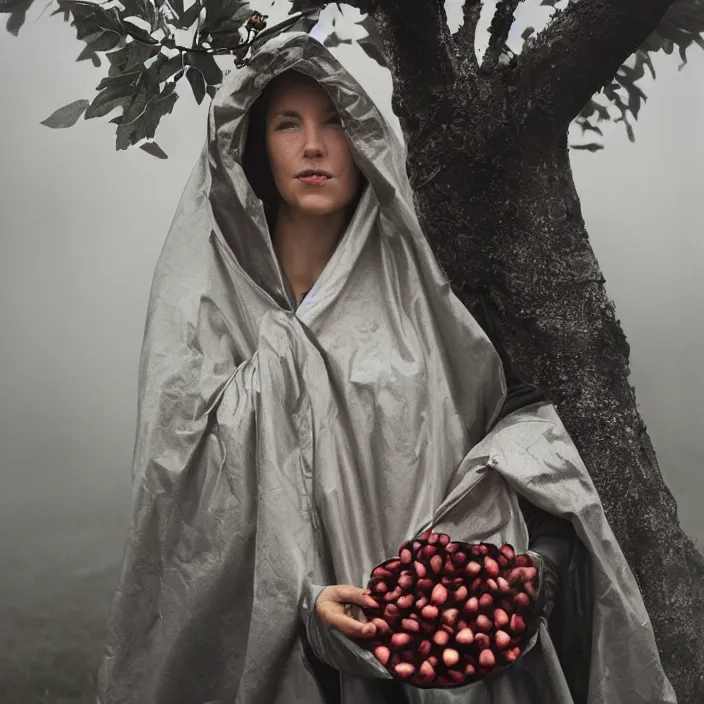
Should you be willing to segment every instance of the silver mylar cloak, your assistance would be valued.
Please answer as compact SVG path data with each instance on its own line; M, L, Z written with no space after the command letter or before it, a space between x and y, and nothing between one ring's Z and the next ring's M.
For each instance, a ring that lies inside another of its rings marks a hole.
M324 584L366 584L371 569L432 522L455 540L509 542L523 552L529 540L516 495L572 522L580 539L561 596L570 605L566 631L585 646L589 678L588 704L675 703L675 694L662 669L650 622L634 578L606 520L595 487L552 405L536 403L496 422L507 392L500 357L475 320L452 292L418 225L406 172L404 149L370 98L324 46L302 33L289 33L264 43L248 67L229 74L210 109L207 143L185 189L154 273L140 363L137 431L133 459L133 516L120 578L109 621L109 637L99 679L99 704L322 704L326 702L302 647L306 639L320 658L339 669L343 704L381 704L379 682L391 677L367 650L317 622L313 603ZM299 308L275 255L263 211L240 166L250 107L273 76L292 67L320 81L339 110L353 157L369 182L346 232L311 292ZM399 686L412 704L572 704L567 676L546 625L542 624L530 650L507 670L480 683L446 691Z

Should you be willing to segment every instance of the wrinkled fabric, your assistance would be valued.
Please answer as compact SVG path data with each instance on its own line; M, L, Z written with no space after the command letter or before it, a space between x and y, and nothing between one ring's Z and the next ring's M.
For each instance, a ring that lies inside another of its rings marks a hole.
M299 32L265 42L247 67L228 75L211 106L206 147L190 178L157 263L150 295L139 372L138 420L133 462L133 515L99 679L98 704L322 704L326 701L306 650L338 669L343 704L376 704L390 675L364 648L316 620L315 599L325 585L341 583L365 586L372 567L397 552L399 544L431 524L458 540L508 542L524 552L529 540L518 497L572 523L579 538L569 565L570 578L561 594L565 633L587 642L588 703L676 702L673 690L662 670L651 627L638 588L606 520L593 483L552 405L538 402L499 419L507 389L500 358L479 325L452 292L419 227L406 174L404 149L367 94L320 43ZM240 167L250 106L273 76L292 67L318 80L338 108L352 153L368 183L352 219L324 271L299 307L276 257L262 207ZM546 623L542 621L526 653L507 670L476 684L445 691L397 685L410 704L571 704L569 676Z

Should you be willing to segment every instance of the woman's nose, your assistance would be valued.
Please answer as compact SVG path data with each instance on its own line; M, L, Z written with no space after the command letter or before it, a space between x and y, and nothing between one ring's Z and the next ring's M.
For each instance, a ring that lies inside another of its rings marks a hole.
M324 146L321 133L317 126L309 126L305 131L305 135L304 156L309 157L314 157L322 155L324 151Z

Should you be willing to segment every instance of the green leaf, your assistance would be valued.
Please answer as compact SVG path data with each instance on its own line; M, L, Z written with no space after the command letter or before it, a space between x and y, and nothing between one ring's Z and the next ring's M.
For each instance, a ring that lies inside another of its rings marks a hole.
M11 13L23 5L26 10L28 6L32 2L28 3L26 0L0 0L0 13Z
M99 92L86 111L85 118L90 119L106 115L117 107L126 106L131 100L138 88L144 72L140 71L134 71L118 76L108 76L101 81L97 88Z
M85 46L77 58L76 62L90 59L95 67L101 67L101 60L97 53L92 50L90 46Z
M26 18L26 14L34 0L0 0L0 12L9 14L6 24L6 30L14 36L18 36L19 31L24 24Z
M112 31L105 31L94 34L94 38L88 37L84 39L89 48L95 51L99 51L106 52L116 47L120 42L122 37L119 33Z
M168 156L155 141L151 141L140 145L140 149L144 150L147 153L160 159L168 159Z
M158 62L152 65L152 69L157 71L157 79L160 84L168 80L184 68L184 61L180 55L167 59L162 55L160 55Z
M6 30L11 34L17 38L19 31L24 24L26 17L26 9L23 8L11 13L6 23Z
M147 45L137 42L131 42L121 49L106 54L111 66L115 68L118 73L127 73L135 69L142 69L146 61L155 57L160 52L160 47L151 45Z
M118 11L114 8L106 9L96 3L88 2L83 2L79 0L58 0L59 11L70 11L74 19L73 25L77 27L77 38L82 39L100 31L111 30L124 35L124 31Z
M216 62L213 56L209 54L190 51L186 53L185 62L190 65L198 69L205 79L208 85L219 85L222 81L222 71Z
M172 21L173 26L180 29L188 29L198 20L200 13L203 8L200 0L197 0L191 7L180 15L178 19Z
M144 30L128 21L124 21L123 24L125 30L130 36L139 41L149 44L159 44L159 41Z
M147 22L150 22L150 17L152 13L150 10L150 0L120 0L121 4L125 7L124 17L128 17L133 16L142 19Z
M162 91L145 102L142 110L130 119L126 119L117 127L116 136L116 147L119 151L144 139L152 139L162 117L172 111L178 95L174 90L176 84L170 83Z
M186 76L191 86L196 102L200 105L205 97L206 87L206 83L204 77L196 68L189 66L186 72Z
M61 128L67 128L72 126L77 122L88 106L90 101L83 99L73 102L57 110L47 118L41 122L41 124L54 129Z

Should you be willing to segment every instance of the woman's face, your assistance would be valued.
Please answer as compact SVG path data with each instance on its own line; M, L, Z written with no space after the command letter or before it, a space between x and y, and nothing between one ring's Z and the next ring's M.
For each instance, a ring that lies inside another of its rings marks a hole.
M338 114L328 95L315 80L302 76L290 77L275 88L268 106L266 122L266 145L274 181L282 200L293 210L309 215L327 215L345 208L355 196L360 183L360 173L350 153Z

